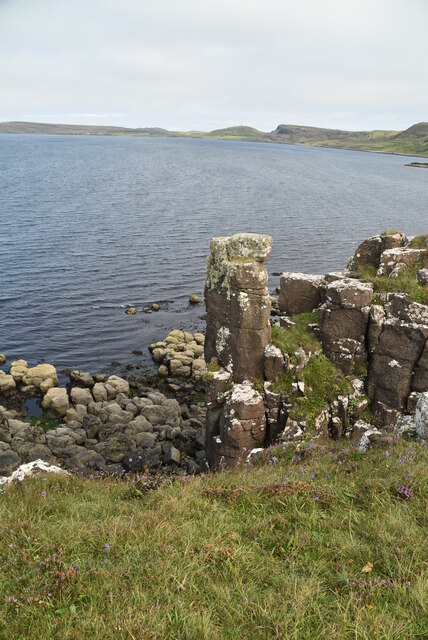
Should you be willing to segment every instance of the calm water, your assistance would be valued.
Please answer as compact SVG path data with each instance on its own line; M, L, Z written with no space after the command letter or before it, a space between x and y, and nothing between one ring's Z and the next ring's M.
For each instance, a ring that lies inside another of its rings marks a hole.
M428 230L428 171L404 167L407 158L365 153L284 145L177 139L2 135L0 139L0 350L11 359L23 357L33 364L44 359L60 368L70 366L101 370L114 360L129 362L142 359L131 352L141 349L146 356L148 343L162 338L169 329L179 326L194 330L203 326L203 306L191 310L186 302L190 293L202 294L206 255L210 237L242 231L265 232L273 236L273 249L268 272L295 270L319 273L342 268L361 239L393 226L413 235ZM123 312L126 305L142 306L158 301L163 309L157 314L129 316ZM271 289L280 279L270 276Z

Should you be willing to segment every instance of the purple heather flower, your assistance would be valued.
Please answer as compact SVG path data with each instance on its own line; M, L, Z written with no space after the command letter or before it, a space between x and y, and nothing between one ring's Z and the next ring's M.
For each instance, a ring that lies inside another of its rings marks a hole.
M46 495L46 491L42 491L41 494L44 498Z
M132 463L133 461L133 459L131 458L129 458L129 462Z
M107 542L106 544L105 542L104 549L108 551L109 549L110 551L110 546Z
M387 456L389 456L389 452L387 449L385 452L386 457Z

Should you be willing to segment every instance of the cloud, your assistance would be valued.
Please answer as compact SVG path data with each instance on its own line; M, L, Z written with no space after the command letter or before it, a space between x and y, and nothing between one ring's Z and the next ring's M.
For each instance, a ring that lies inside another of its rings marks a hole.
M374 3L367 0L302 0L298 3L287 0L205 0L162 0L91 0L0 0L0 78L2 119L23 119L23 114L33 114L36 121L51 113L57 122L107 121L128 126L161 126L180 129L207 128L244 123L268 130L283 122L354 128L404 128L417 121L428 119L428 40L425 35L428 13L426 0L378 0Z

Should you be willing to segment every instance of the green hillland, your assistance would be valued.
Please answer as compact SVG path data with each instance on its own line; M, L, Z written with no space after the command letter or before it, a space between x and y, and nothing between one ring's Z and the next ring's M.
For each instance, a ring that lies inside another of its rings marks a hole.
M281 143L338 148L428 157L428 122L416 123L404 131L377 130L371 131L348 131L304 126L281 124L273 131L265 132L246 126L235 126L214 130L210 132L194 131L183 132L154 127L132 128L109 126L73 125L21 122L2 122L0 126L0 133L32 134L83 135L117 135L202 138Z

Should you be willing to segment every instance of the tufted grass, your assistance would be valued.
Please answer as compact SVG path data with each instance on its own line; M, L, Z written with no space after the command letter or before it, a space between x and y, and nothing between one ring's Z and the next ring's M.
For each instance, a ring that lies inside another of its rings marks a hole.
M311 454L287 449L269 449L261 460L239 469L152 484L145 478L127 479L39 476L7 488L0 495L0 638L81 640L130 639L242 639L348 640L399 639L422 640L428 637L427 504L428 459L426 445L402 442L362 455L345 446L329 442ZM402 485L411 489L410 500L404 497Z
M321 344L312 330L307 325L318 322L320 314L316 311L312 313L303 313L294 315L292 319L295 324L293 326L285 328L272 326L272 343L284 353L288 355L292 363L297 364L296 352L301 346L307 353L321 350Z

